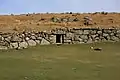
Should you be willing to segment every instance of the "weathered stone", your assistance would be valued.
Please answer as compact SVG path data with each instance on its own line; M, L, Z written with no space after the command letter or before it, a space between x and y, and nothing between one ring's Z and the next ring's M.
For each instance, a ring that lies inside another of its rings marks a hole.
M64 40L65 43L71 43L71 40Z
M96 36L97 35L92 35L90 36L94 39Z
M3 38L0 34L0 41L4 41L4 36Z
M106 40L110 40L110 36L105 37L108 39Z
M74 37L74 41L79 41L80 36L79 35L75 35Z
M114 33L110 33L111 36L114 36Z
M109 36L109 34L105 33L103 33L104 38L105 37Z
M117 33L120 34L120 30L117 30Z
M26 42L23 42L19 43L20 50L21 49L28 48L28 43Z
M95 30L91 30L90 33L91 34L93 35L96 34L97 31Z
M53 45L54 44L56 43L56 35L50 35L49 39Z
M116 34L116 38L117 36L120 40L120 34Z
M29 46L36 46L38 44L33 40L29 40L27 41Z
M88 43L93 43L93 41L90 37L87 42Z
M65 34L64 31L60 30L59 30L54 33L56 34Z
M10 43L10 47L16 49L19 47L17 42L13 42L15 43Z
M102 34L102 31L97 31L98 34Z
M50 42L43 38L41 42L41 45L49 45L50 43Z
M88 36L86 35L81 35L80 38L84 39L88 39Z
M84 29L83 34L87 34L85 35L89 34L90 31L89 30L85 30Z
M36 40L34 41L38 44L40 44L40 40Z
M73 39L74 38L74 34L72 33L66 33L66 37L69 39Z
M50 21L55 22L61 22L61 19L59 18L54 17L50 19L52 20Z
M68 19L66 18L60 19L64 22L68 22Z
M69 22L73 22L75 20L73 18L69 18L68 21Z
M4 46L0 46L0 50L8 50L8 47Z
M26 42L27 41L31 39L29 37L25 37Z
M21 42L23 40L17 36L13 36L11 39L11 42Z
M35 36L31 36L32 41L33 40L36 40L36 37Z
M37 37L37 40L42 40L42 37Z
M87 43L89 41L85 39L85 40L82 41L85 43Z
M78 18L74 18L73 21L76 22L80 20Z
M5 41L0 41L0 46L9 46L9 43Z
M82 38L78 38L79 42L83 42L83 39Z
M94 39L99 41L101 39L98 37L94 37L96 38Z
M113 36L112 35L111 40L116 41L120 41L120 39L117 37Z
M35 36L35 33L31 33L31 36Z
M103 32L106 33L111 33L111 30L107 29L103 29Z
M80 35L78 34L82 35L83 34L83 30L77 30L76 29L75 34L77 34Z
M4 39L6 41L10 43L11 37L8 37Z

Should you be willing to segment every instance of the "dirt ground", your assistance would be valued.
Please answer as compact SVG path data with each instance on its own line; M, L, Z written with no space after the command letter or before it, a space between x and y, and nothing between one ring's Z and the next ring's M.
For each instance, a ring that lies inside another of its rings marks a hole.
M14 31L31 30L38 30L36 31L48 30L59 27L83 27L81 28L86 27L105 27L103 28L112 27L120 27L120 13L110 13L106 14L96 13L86 13L82 14L78 13L67 14L63 13L65 14L59 13L60 14L55 13L43 14L38 13L36 14L29 14L13 15L0 15L0 32L3 31ZM76 22L66 22L58 23L52 22L50 19L53 17L62 18L66 17L70 17L73 18L71 17L77 18L80 20ZM83 18L86 16L90 16L88 17L92 18L92 25L88 26L85 26L83 20Z

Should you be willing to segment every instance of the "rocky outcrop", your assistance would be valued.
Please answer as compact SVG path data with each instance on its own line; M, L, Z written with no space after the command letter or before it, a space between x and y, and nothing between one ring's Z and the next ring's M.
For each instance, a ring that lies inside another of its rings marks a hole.
M25 31L20 33L2 33L1 31L0 36L0 50L15 49L24 49L29 47L30 46L42 45L57 44L58 42L64 44L81 44L86 43L103 42L116 42L120 41L120 29L118 28L103 29L101 28L57 28L53 30L52 30L49 32L43 31L45 32L32 32L34 31L29 32Z
M75 22L79 21L79 19L75 17L73 18L68 17L60 18L56 17L52 17L51 20L53 22L59 23L64 22Z

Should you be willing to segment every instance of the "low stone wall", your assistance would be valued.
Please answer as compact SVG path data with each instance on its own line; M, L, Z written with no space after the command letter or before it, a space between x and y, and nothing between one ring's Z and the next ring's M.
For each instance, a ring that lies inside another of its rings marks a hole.
M26 31L18 33L2 33L1 31L0 36L0 48L1 50L5 49L3 50L12 49L22 49L30 47L28 46L44 45L55 44L59 43L64 44L77 44L86 43L103 42L107 42L105 41L109 42L113 41L115 42L120 41L120 29L114 28L109 29L93 28L78 28L80 29L72 28L58 28L60 29L56 29L46 32L47 31L39 32L35 32L31 31L31 32Z

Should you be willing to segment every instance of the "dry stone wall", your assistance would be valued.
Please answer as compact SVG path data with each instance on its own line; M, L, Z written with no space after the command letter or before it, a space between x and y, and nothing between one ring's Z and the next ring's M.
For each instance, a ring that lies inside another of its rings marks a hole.
M120 29L116 28L107 29L97 28L78 28L80 29L72 28L57 28L48 32L35 32L31 31L31 32L26 31L18 33L2 33L1 31L0 36L0 50L15 49L22 49L30 47L28 46L44 45L55 44L59 43L64 44L79 44L86 43L103 42L116 42L120 41Z

